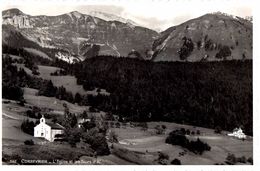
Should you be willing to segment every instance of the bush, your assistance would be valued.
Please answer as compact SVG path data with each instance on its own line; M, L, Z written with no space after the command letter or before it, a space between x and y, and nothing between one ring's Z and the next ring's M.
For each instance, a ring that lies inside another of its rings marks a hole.
M82 138L84 142L89 144L92 149L95 150L97 155L109 155L110 153L110 152L105 136L103 134L99 133L97 129L94 128L89 131L83 134L82 137Z
M167 164L169 159L169 155L162 152L159 152L158 161L159 164L166 165Z
M196 131L197 135L200 135L200 130L198 130Z
M82 123L82 125L85 130L89 130L95 127L96 127L96 123L92 120L91 121Z
M178 52L179 56L181 60L186 60L187 58L191 53L193 51L194 45L191 39L189 38L184 37L182 40L184 41L182 46Z
M244 163L248 162L247 161L246 157L244 156L240 157L237 158L237 162Z
M157 125L155 128L156 134L163 134L165 130L161 127L163 126Z
M166 139L166 143L174 145L179 145L183 147L187 147L187 145L189 142L187 138L186 139L185 135L179 134L180 133L171 132L167 138Z
M29 121L28 119L24 121L23 121L21 125L21 130L26 133L32 135L34 135L34 127L36 126L34 122L33 121Z
M186 148L191 151L195 153L196 154L200 154L200 155L205 151L210 151L211 149L211 147L206 143L202 142L199 138L195 141L189 141L183 133L183 132L179 130L175 130L171 132L168 137L167 137L165 142L169 144L182 146L182 147Z
M115 126L114 122L110 122L110 127L113 128L114 128L114 124Z
M118 143L118 135L115 135L117 134L113 131L112 130L109 134L108 139L109 142L114 143Z
M167 127L164 125L160 126L165 130Z
M142 122L141 124L140 122L141 130L146 131L148 128L148 126L146 122Z
M190 141L187 147L188 149L196 154L200 154L200 155L205 151L210 151L211 149L211 148L208 144L203 142L198 138L197 141Z
M34 141L32 140L27 140L23 142L25 143L23 144L28 145L34 145Z
M237 162L237 160L234 154L230 154L230 152L226 158L226 163L232 165L236 164Z
M250 157L247 159L247 163L248 162L251 164L253 164L253 159L254 158Z
M231 52L232 53L229 47L227 46L223 46L220 50L216 55L216 58L222 59L226 59L226 57L231 56Z
M216 126L218 127L215 127L215 131L214 132L218 134L221 134L222 130L220 126Z
M79 141L80 143L81 134L80 129L76 128L68 128L70 129L66 129L64 136L64 138L71 146L72 147L76 147L76 145Z
M7 99L20 101L21 100L24 98L24 96L23 98L24 93L21 87L14 85L8 85L4 83L2 85L2 97Z
M120 128L120 123L118 122L115 124L116 128Z
M181 161L178 159L176 158L170 162L172 163L170 164L175 165L181 165Z

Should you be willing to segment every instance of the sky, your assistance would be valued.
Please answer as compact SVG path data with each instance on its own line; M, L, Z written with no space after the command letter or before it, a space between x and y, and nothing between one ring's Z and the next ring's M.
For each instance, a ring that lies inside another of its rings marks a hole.
M159 31L162 31L172 26L180 24L190 19L198 17L207 13L217 12L218 11L242 17L248 16L252 16L253 0L83 0L43 0L39 1L25 0L21 1L9 0L3 6L3 10L11 8L17 8L27 14L34 15L58 15L74 11L78 11L82 13L87 14L93 11L98 11L113 14L128 19L132 20L139 25Z

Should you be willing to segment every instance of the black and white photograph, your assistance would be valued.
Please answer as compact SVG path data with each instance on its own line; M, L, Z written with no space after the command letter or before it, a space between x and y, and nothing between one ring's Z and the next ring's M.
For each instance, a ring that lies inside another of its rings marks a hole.
M157 0L143 1L127 0L117 1L95 0L78 1L41 1L33 2L24 0L1 3L1 19L2 29L1 34L2 100L1 104L2 122L2 165L207 165L254 165L254 156L253 143L256 133L253 128L253 1L232 0L206 1L194 0L174 1Z

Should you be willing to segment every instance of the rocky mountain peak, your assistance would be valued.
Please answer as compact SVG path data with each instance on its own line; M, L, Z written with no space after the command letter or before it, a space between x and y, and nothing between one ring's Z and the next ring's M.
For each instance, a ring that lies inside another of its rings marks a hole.
M70 14L76 17L76 18L80 18L84 15L83 14L77 11L73 11L68 14Z
M3 18L16 16L19 15L25 15L23 12L16 8L11 8L13 9L9 9L2 12L2 16Z

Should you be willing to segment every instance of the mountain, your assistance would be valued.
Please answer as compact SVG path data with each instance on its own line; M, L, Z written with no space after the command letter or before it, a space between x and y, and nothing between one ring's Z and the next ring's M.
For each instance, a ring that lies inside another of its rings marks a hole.
M138 24L133 21L132 20L123 18L116 15L102 12L98 11L91 11L89 14L89 15L102 19L106 21L120 21L120 22L128 24L134 26L132 27L136 26L140 26Z
M42 49L52 53L53 57L56 57L68 62L78 61L100 55L125 56L131 58L136 58L155 61L214 61L236 59L252 59L252 17L247 19L220 13L207 14L202 16L185 22L179 25L171 27L161 33L142 27L130 20L111 14L100 12L92 12L89 14L83 14L76 11L56 16L33 16L25 14L18 9L10 9L2 12L3 22L3 43L13 44L18 44L23 47L35 48L36 44ZM13 33L15 33L16 38L13 38Z
M154 41L152 49L153 56L152 59L154 61L199 61L204 60L211 61L227 59L252 59L252 21L218 12L219 13L207 14L202 16L198 18L193 19L176 26L171 27L161 33L160 37Z
M93 16L80 13L76 11L56 16L47 16L43 15L37 16L33 16L25 14L18 9L10 9L2 12L3 21L3 25L11 25L13 26L12 30L15 30L21 34L26 39L36 43L40 46L44 48L60 49L62 51L57 51L53 56L63 59L74 57L83 60L98 55L128 56L128 54L134 50L140 53L143 58L146 58L146 53L151 47L155 39L159 34L152 30L142 27L134 25L128 22L124 23L116 20L108 21ZM12 27L3 27L3 32L5 32L5 39L12 36L10 33L8 36L9 31L4 30Z

